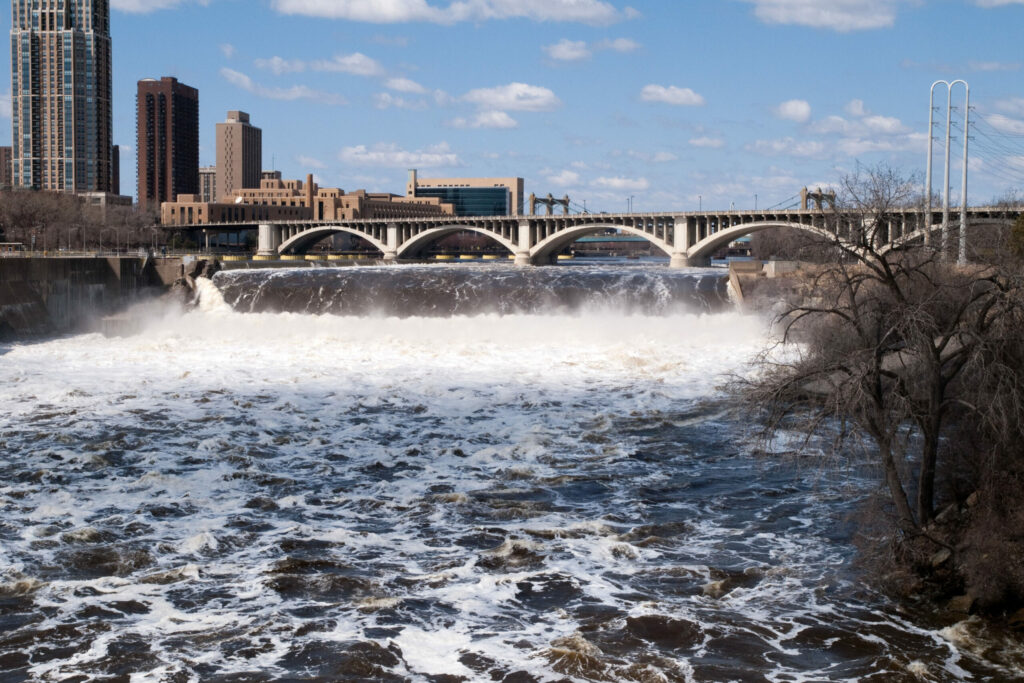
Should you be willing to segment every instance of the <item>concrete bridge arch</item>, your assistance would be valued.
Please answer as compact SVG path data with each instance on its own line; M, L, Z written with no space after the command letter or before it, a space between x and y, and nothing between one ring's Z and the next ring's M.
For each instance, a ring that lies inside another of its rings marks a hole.
M674 254L672 245L668 240L668 228L665 229L666 239L661 239L644 230L627 225L608 223L592 223L567 228L538 242L530 251L531 260L537 263L544 263L552 259L558 252L567 247L581 237L598 232L608 230L614 230L643 238L670 257Z
M427 246L449 235L461 232L472 232L486 237L500 245L514 255L518 250L517 244L490 229L466 224L450 224L430 228L417 233L399 245L396 254L397 258L410 258L415 256Z
M745 236L773 229L783 229L787 228L805 231L831 241L836 240L836 235L828 230L809 224L785 221L760 221L732 226L719 230L690 246L687 250L687 255L691 263L697 263L706 262L715 252L732 242Z
M279 253L284 254L290 253L301 254L305 253L318 242L332 235L344 233L364 239L383 254L387 253L387 245L374 237L362 231L343 225L326 225L306 229L282 242L278 248Z

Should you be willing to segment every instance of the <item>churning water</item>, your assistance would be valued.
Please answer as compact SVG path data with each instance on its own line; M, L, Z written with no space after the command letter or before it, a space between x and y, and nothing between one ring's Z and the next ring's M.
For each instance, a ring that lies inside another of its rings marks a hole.
M718 389L727 373L740 371L766 340L762 322L730 311L720 274L651 268L394 267L222 273L203 285L200 306L189 313L154 307L144 333L116 340L88 334L0 350L0 681L638 681L894 681L1013 680L1012 656L969 621L947 629L920 624L862 586L851 567L851 515L873 484L866 472L753 455L748 426Z

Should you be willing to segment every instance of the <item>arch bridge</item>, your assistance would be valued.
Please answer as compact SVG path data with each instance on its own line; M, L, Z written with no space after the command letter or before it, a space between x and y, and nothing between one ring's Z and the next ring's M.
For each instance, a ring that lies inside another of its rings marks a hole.
M741 237L766 230L785 228L797 229L831 239L843 239L857 230L854 222L818 208L782 211L679 212L630 214L593 214L554 216L442 217L391 219L360 219L325 221L306 220L259 223L258 255L269 258L287 254L303 254L324 238L341 233L362 238L380 252L386 262L420 258L429 245L450 234L466 231L484 235L513 254L517 265L540 265L553 262L561 251L583 236L610 230L642 237L670 258L672 267L705 266L716 251ZM880 245L895 245L926 236L938 230L942 222L942 212L934 211L927 218L924 210L909 208L886 213L877 236ZM974 225L1015 220L1022 210L997 207L968 208L968 224ZM193 229L238 229L242 224L215 224L189 226ZM954 209L949 220L950 229L954 229L960 213Z

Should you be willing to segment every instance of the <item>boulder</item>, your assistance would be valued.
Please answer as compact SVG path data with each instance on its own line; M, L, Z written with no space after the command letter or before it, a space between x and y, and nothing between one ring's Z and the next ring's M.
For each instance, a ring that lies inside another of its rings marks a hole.
M948 611L964 614L970 614L976 601L974 597L969 595L963 595L952 598L947 605Z
M931 566L936 569L947 563L952 556L952 550L945 548L940 550L931 557Z

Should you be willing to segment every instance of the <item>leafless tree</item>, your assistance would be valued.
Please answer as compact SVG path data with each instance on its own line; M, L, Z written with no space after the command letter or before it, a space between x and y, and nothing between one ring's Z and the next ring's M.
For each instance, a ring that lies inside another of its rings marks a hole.
M1014 322L1020 315L1024 289L1018 274L994 264L976 264L961 268L947 262L933 247L921 243L891 244L889 216L919 200L918 182L886 167L862 168L843 179L836 207L829 216L833 261L816 269L809 289L814 295L789 302L780 320L783 344L800 343L764 353L759 378L744 386L749 399L766 410L764 438L770 438L781 427L799 419L807 434L833 434L838 446L848 446L859 436L882 471L899 530L905 539L925 537L941 546L944 542L928 532L936 514L937 485L951 480L956 473L940 468L942 450L953 433L972 423L1009 424L1019 405L1013 402L998 408L977 394L978 387L996 387L1008 378L1006 363L993 362L1021 341Z

